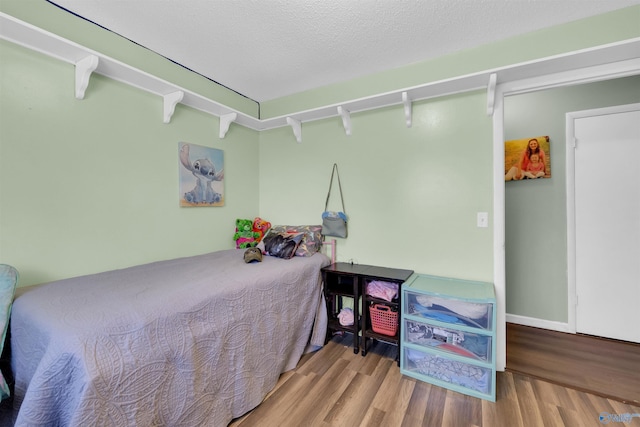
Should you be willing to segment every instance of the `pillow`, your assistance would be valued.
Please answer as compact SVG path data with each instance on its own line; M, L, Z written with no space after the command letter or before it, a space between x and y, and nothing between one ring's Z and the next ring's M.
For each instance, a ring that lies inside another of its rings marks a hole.
M296 251L303 237L303 233L280 233L269 230L269 231L258 245L259 248L267 255L285 259L289 259L295 256Z
M304 225L300 226L282 225L276 225L269 230L280 233L302 233L303 237L296 251L295 255L298 256L308 257L321 250L323 244L322 225Z

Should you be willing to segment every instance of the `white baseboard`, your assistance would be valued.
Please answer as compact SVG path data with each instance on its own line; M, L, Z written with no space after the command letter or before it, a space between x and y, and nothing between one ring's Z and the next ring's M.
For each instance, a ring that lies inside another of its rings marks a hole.
M575 331L571 329L568 323L566 323L541 319L528 317L519 315L515 315L506 313L505 318L506 322L545 329L563 332L571 333L575 333Z

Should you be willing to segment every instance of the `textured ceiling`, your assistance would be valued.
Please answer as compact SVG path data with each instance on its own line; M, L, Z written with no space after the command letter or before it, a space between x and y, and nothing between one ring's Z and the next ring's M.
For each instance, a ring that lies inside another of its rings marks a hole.
M640 4L639 0L327 0L50 0L55 4L127 38L243 95L260 102L432 58L520 34L625 7Z

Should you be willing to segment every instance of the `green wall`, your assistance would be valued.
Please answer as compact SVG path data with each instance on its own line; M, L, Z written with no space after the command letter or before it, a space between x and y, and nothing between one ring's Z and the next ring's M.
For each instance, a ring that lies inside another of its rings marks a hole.
M484 92L476 92L413 104L413 127L406 128L402 106L380 109L352 115L352 136L346 135L340 118L303 124L303 143L296 143L289 128L261 132L260 211L264 217L276 223L319 223L325 203L333 163L338 163L349 224L348 239L338 239L337 260L410 269L423 273L492 281L493 241L492 228L476 228L476 211L492 212L492 121L486 114L486 97ZM332 193L330 209L341 210L337 182Z
M20 286L157 260L232 247L231 237L235 218L259 215L276 224L319 224L333 162L339 163L350 228L349 239L338 239L338 260L411 268L419 272L490 281L493 277L493 228L476 228L476 212L487 211L493 219L492 121L486 114L486 94L482 91L413 103L413 127L406 128L402 106L352 114L352 136L346 136L340 118L303 123L303 143L296 143L289 126L258 133L233 124L225 139L218 139L218 119L179 104L170 124L162 124L162 98L93 74L84 101L74 99L74 66L0 41L0 120L0 262L14 264L22 273ZM640 36L640 5L533 33L440 58L264 103L259 107L265 118L536 58ZM43 0L1 0L0 11L50 31L243 112L257 116L257 104L124 39L58 9ZM224 149L226 205L222 208L178 208L178 140ZM550 309L542 291L531 298L527 282L512 292L508 282L509 312L562 321L567 302ZM558 284L564 261L554 258L552 280ZM554 152L554 178L536 187L558 182L557 157ZM545 242L561 242L565 235L558 231ZM545 213L556 225L562 213ZM553 194L554 203L561 203L561 194ZM330 208L339 208L334 198Z
M208 252L233 247L232 237L235 217L252 217L258 214L258 133L242 127L233 127L222 141L218 137L218 118L178 104L170 124L164 124L162 98L98 75L92 75L84 101L74 98L74 66L0 40L0 121L0 262L14 265L21 273L20 286L164 259ZM226 206L222 207L179 208L178 179L178 141L222 149L224 153Z
M506 310L509 314L560 322L568 322L566 171L565 113L570 112L640 102L640 75L609 81L568 87L506 97L504 106L505 140L518 139L542 135L550 135L552 177L547 179L505 182L506 247Z

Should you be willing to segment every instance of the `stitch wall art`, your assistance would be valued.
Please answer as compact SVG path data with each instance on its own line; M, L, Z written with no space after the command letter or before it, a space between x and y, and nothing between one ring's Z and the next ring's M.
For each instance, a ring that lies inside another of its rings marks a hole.
M538 136L534 137L515 140L510 140L505 142L505 181L531 180L541 178L551 178L550 159L550 142L548 136Z
M222 150L181 142L178 144L179 158L179 180L180 206L191 207L216 206L224 206L224 159Z

